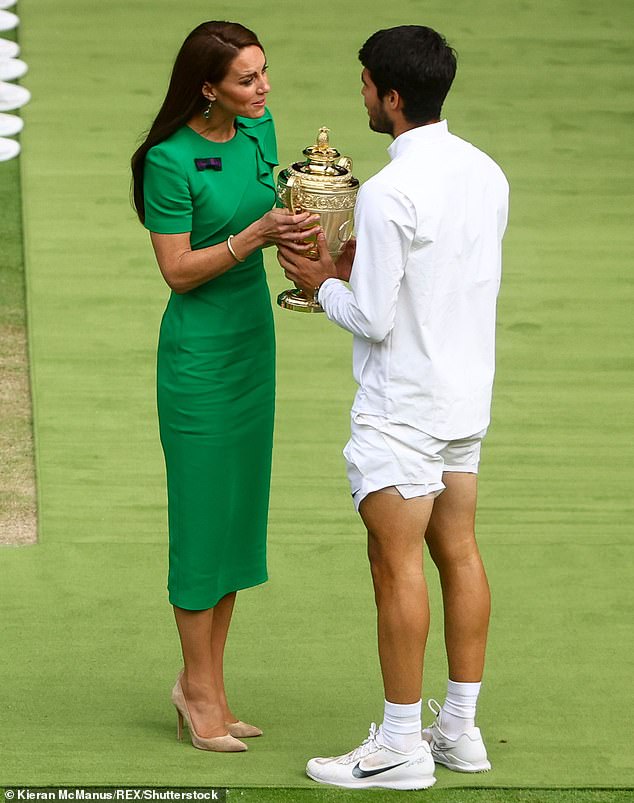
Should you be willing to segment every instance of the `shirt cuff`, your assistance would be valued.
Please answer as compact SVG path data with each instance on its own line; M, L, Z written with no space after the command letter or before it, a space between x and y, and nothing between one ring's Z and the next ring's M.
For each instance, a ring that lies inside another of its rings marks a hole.
M322 300L327 296L327 292L324 293L326 287L334 282L338 283L342 283L341 280L333 277L330 277L323 282L320 286L317 295L317 299L323 307Z

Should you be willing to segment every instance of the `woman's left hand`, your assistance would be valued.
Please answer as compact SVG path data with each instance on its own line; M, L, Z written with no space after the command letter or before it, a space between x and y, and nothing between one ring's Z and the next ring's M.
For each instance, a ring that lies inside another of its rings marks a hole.
M267 245L273 243L280 247L284 247L297 253L304 253L312 247L314 243L306 242L308 237L314 237L322 230L319 226L319 215L308 212L294 213L284 208L274 208L253 224L258 227L258 233Z

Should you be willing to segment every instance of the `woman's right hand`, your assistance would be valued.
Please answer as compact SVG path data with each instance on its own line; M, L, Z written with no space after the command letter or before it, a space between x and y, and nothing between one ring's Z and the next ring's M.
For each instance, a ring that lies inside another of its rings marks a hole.
M315 246L313 242L305 242L307 237L314 237L320 232L319 215L308 212L302 212L295 214L286 208L274 208L257 221L260 236L264 239L266 244L276 243L301 253Z

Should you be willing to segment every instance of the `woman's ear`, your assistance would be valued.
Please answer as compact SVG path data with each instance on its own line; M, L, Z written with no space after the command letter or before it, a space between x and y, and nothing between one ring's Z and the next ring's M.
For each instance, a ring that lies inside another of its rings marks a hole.
M204 82L202 88L202 94L208 101L212 102L216 100L215 92L212 85L208 82Z

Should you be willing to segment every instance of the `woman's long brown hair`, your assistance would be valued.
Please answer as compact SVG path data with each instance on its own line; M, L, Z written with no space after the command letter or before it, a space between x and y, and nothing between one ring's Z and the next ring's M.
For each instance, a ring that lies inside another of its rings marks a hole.
M144 141L131 158L133 205L141 222L145 221L145 210L143 188L143 176L145 157L150 148L166 139L205 107L207 102L202 94L202 87L205 82L217 85L226 75L231 63L241 49L250 46L256 46L263 50L262 46L254 32L238 23L219 21L207 21L198 26L187 36L176 58L166 96L160 109Z

